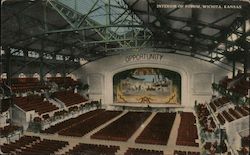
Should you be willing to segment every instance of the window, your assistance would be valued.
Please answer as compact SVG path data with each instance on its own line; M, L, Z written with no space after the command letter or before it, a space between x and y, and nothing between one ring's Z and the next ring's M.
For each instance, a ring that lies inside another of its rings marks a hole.
M70 58L70 56L65 56L65 61L68 61Z
M53 76L49 73L48 72L45 76L46 78L51 77Z
M51 54L44 53L43 56L45 59L53 59L53 56L52 58Z
M56 55L56 60L63 60L63 56L61 55Z
M62 74L58 73L57 72L56 77L61 77L61 75Z
M28 51L28 57L37 58L39 57L39 53L34 51Z
M13 56L24 56L24 54L23 50L15 49L16 48L12 48L11 47L10 52Z
M2 48L1 46L1 51L0 55L4 55L5 53L5 52Z

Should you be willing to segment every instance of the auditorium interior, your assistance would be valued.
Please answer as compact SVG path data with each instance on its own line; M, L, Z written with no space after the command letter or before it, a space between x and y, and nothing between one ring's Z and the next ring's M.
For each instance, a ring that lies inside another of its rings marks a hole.
M250 2L245 0L85 0L1 0L1 23L0 100L0 154L25 155L145 155L245 155L249 154L249 149L250 70Z

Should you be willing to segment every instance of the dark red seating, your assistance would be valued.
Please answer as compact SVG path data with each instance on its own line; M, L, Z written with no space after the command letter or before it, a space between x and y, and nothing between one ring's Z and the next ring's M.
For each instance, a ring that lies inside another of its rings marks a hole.
M241 142L241 146L244 147L249 147L250 145L250 135L249 135L245 137L242 137Z
M246 76L242 73L238 73L233 79L228 79L230 78L226 77L219 82L219 85L226 89L227 89L232 92L239 94L241 96L246 96L248 92L248 90L250 87L250 81L248 81L247 82L246 77L250 77L250 75L248 72ZM230 85L230 89L229 86L230 82L231 83L234 85ZM235 83L232 83L233 82Z
M197 115L199 120L199 122L201 126L203 131L212 132L215 130L216 126L216 125L213 119L210 115L210 113L205 104L198 104L196 108ZM212 103L211 101L210 105Z
M213 111L216 112L217 109L213 102L210 102L209 104Z
M16 150L17 149L21 149L21 147L23 147L32 143L32 142L40 140L40 137L28 136L24 136L22 137L18 140L14 141L16 142L12 142L9 144L5 144L0 146L1 147L1 151L4 153L11 153L11 152Z
M222 126L223 125L225 124L225 120L220 113L217 115L217 118Z
M224 96L223 97L216 99L212 102L209 104L211 108L212 108L214 112L219 108L223 106L227 103L230 102L229 98L228 98Z
M222 111L222 114L224 117L228 122L231 122L235 119L230 115L229 114L229 113L225 111Z
M43 155L48 155L53 154L60 149L66 146L67 144L68 146L68 142L64 141L60 141L54 140L43 139L43 140L28 147L20 149L22 150L17 154L24 155L38 155L36 154Z
M13 92L19 92L36 91L40 91L42 89L47 89L48 87L43 84L36 78L12 78L11 81L11 87Z
M102 129L98 132L91 136L91 138L100 139L110 140L121 141L127 141L140 126L150 115L152 113L146 112L128 112L128 113L124 115L115 121L110 124L106 127Z
M107 155L115 155L115 153L121 148L118 146L111 146L113 145L109 146L105 145L89 144L85 144L81 143L77 145L70 150L65 154L72 155L102 155L100 154Z
M61 92L56 92L52 95L56 98L63 102L67 107L72 105L82 103L87 101L87 99L86 99L82 96L76 93L73 93L73 91L59 91Z
M57 85L62 86L66 88L71 87L73 87L81 83L78 81L73 80L71 77L49 77L46 79L50 82L55 82Z
M178 130L178 134L177 138L176 145L191 146L199 147L198 146L200 145L194 141L197 139L198 139L198 135L197 130L195 123L195 115L194 117L193 113L187 112L182 112L181 115L181 120L180 125Z
M115 146L111 145L112 146L105 145L89 144L85 144L81 143L77 145L67 152L66 154L71 155L86 155L84 154L89 155L99 155L103 154L104 155L115 155L115 154L120 148L119 146Z
M74 126L74 125L84 121L89 118L94 116L100 113L104 112L104 110L103 109L99 109L97 110L91 111L83 114L75 118L72 118L68 120L64 121L50 127L49 128L42 131L40 132L43 133L53 134L63 130L69 127Z
M1 113L5 112L10 108L11 104L10 100L11 102L11 99L9 98L7 99L2 99L0 102L1 107L0 112Z
M1 137L4 136L5 136L5 137L14 132L18 130L22 130L22 127L17 126L13 125L10 125L6 126L2 128L0 128Z
M230 108L229 111L229 112L234 118L238 119L242 117L241 115L237 113L234 109Z
M99 113L90 118L85 120L85 121L78 123L75 124L64 130L58 132L60 133L57 134L61 135L70 136L74 136L79 137L83 136L96 128L101 125L107 122L113 118L121 114L121 111L105 111L101 113Z
M170 133L175 119L176 113L157 113L153 119L151 121L145 128L135 141L137 143L154 144L165 145L167 144Z
M31 95L33 96L21 97L15 97L13 100L16 105L25 111L29 111L34 110L40 115L44 113L53 111L58 109L60 109L51 103L47 101L43 101L43 98L41 96L35 95Z
M200 155L200 152L184 151L179 151L175 150L174 153L174 155Z
M126 155L163 155L163 151L151 150L142 149L136 148L128 148L128 150L123 154Z
M245 116L249 115L249 111L244 110L242 107L238 106L237 107L236 105L235 110L241 114L241 115Z

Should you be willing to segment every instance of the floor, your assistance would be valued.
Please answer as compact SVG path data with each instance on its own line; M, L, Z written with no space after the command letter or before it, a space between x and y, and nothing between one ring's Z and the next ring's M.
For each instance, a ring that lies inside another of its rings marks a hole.
M56 140L68 141L69 145L63 148L57 152L54 153L57 154L63 154L74 147L75 146L79 143L99 144L120 146L120 150L117 153L117 155L122 155L129 147L134 148L138 148L156 150L163 151L165 155L173 155L174 150L187 151L200 152L201 148L197 147L183 146L178 146L177 147L176 142L178 131L177 133L180 122L180 116L178 113L176 116L167 145L159 145L143 144L135 143L135 140L140 134L143 130L156 114L155 112L152 113L141 126L131 137L127 142L117 141L111 141L95 139L90 139L90 136L108 125L119 118L127 113L127 111L125 111L113 119L112 119L106 123L100 126L94 130L82 137L76 137L64 136L56 134L44 134L28 132L24 132L24 135L36 136L40 136L42 138Z

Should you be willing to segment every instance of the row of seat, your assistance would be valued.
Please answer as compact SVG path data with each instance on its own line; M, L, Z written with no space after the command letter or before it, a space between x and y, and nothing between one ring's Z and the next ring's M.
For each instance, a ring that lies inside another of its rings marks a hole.
M28 96L26 97L18 97L14 98L14 103L19 107L25 111L29 111L34 110L40 115L44 113L50 112L55 110L60 109L51 103L47 101L43 101L43 98L40 96Z
M199 122L201 126L203 131L209 132L213 132L215 130L216 126L214 119L211 116L209 110L208 110L206 105L204 104L198 104L196 108L197 116L198 116Z
M100 154L107 155L115 155L115 153L121 148L118 146L112 146L114 145L109 146L105 145L89 144L88 144L81 143L77 145L68 151L66 154L71 155L102 155Z
M60 92L56 92L52 95L56 98L63 102L67 107L73 105L85 102L88 100L86 99L82 96L78 94L71 91L58 91Z
M9 111L9 109L11 105L11 99L9 98L5 99L1 99L0 103L1 107L0 109L0 113L6 112L8 109Z
M176 113L157 113L154 117L137 138L135 141L137 143L156 144L161 145L165 145L167 144L170 133L175 119Z
M59 135L70 136L81 137L90 132L99 126L107 122L122 113L120 112L122 111L105 111L103 112L98 114L91 117L90 118L75 124L69 127L64 130L59 131L58 133Z
M20 93L30 91L41 91L41 89L48 89L48 86L44 86L46 85L42 83L37 79L39 78L12 78L11 81L11 87L12 91L16 93Z
M226 103L230 102L229 98L223 96L223 97L216 99L212 102L209 103L210 106L215 113L219 108L224 106Z
M73 87L79 84L79 81L76 81L74 80L70 77L49 77L47 78L48 82L55 82L57 85L62 86L66 88L71 87L69 86Z
M127 113L115 121L110 124L106 127L102 129L93 135L92 134L91 138L100 139L110 140L121 141L127 141L133 134L141 125L150 115L152 113L148 112L129 112Z
M225 121L230 122L231 122L235 120L239 119L245 116L248 116L249 114L249 107L245 106L235 106L234 110L233 108L229 108L228 111L225 110L220 113L218 113L217 118L219 120L220 124L224 125L227 122Z
M184 151L182 151L174 150L174 155L200 155L200 152Z
M8 143L10 144L5 144L1 145L1 151L4 153L8 153L8 154L12 152L18 150L16 149L21 149L22 147L26 147L25 146L30 144L36 141L39 141L40 139L40 137L28 136L22 136L22 137L14 142Z
M55 152L69 144L69 143L65 141L52 140L46 139L44 139L40 141L39 142L27 147L23 148L19 151L18 150L18 154L23 155L47 155L54 154Z
M163 151L151 150L144 149L134 148L128 148L126 152L125 151L124 155L163 155Z
M200 145L194 141L197 139L198 139L198 135L197 130L195 123L196 123L195 118L195 116L190 112L183 112L179 115L181 115L181 120L180 125L178 129L178 134L176 144L177 145L189 146L193 146L197 147Z
M249 147L250 145L250 135L249 135L245 137L242 137L241 141L242 147Z
M54 125L49 127L49 128L46 129L41 131L41 133L43 133L54 134L71 126L73 126L78 123L85 121L85 120L90 118L102 112L104 112L104 110L102 109L98 109L96 110L90 111L79 116L78 117L69 119Z
M21 130L23 128L18 126L12 125L6 125L8 126L3 126L5 127L1 128L0 129L1 136L5 136L5 137L14 132L18 130Z
M249 72L246 76L242 73L238 73L234 78L230 78L226 77L219 82L220 86L222 86L222 87L231 91L237 93L242 96L246 96L248 92L248 89L250 89L250 81L245 80L250 77L250 76ZM232 85L230 85L230 83L234 84ZM230 86L230 89L229 87Z

